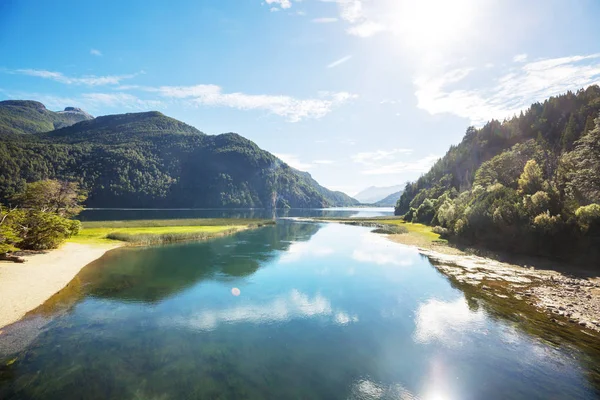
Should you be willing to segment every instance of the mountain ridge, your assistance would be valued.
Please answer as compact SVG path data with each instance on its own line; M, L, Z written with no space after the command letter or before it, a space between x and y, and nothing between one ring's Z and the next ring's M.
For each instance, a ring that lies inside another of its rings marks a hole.
M7 202L27 182L49 178L76 181L89 191L87 207L231 208L238 207L272 208L291 207L301 208L357 205L358 201L340 192L334 192L320 185L307 173L295 170L272 154L259 148L255 143L236 133L208 135L191 126L156 111L109 115L84 120L58 129L37 133L0 135L0 202Z

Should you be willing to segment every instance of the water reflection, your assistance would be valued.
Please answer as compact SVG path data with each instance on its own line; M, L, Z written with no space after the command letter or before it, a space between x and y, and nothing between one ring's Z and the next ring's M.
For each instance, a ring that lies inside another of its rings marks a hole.
M415 247L400 246L389 241L383 236L368 232L361 235L360 241L354 250L352 254L353 259L361 262L372 263L379 265L404 266L409 266L413 264L418 255L418 251Z
M435 299L430 299L418 307L416 314L416 330L414 336L416 341L422 343L429 343L433 341L438 341L443 344L449 346L459 346L463 344L461 341L467 331L474 333L485 333L485 326L486 316L483 310L471 310L468 305L465 299L462 297L450 302L446 302Z
M228 324L244 323L269 324L288 321L299 318L308 318L320 316L329 316L336 323L343 325L358 321L358 317L349 315L341 311L334 311L330 301L320 294L310 296L295 289L288 294L280 297L271 302L265 303L244 303L239 305L221 309L211 309L187 315L167 319L166 324L200 330L213 330L223 323Z
M369 218L381 216L391 216L394 212L393 208L348 208L305 209L279 209L275 210L257 209L127 209L123 210L115 209L88 209L81 213L79 217L82 221L136 220L163 219L219 218L231 218L238 219L242 218L265 219L300 217L344 217Z
M545 336L531 328L533 317L515 316L513 304L509 313L501 313L499 304L475 294L442 276L413 249L387 241L366 228L333 224L325 225L281 221L275 226L209 242L116 252L84 270L69 288L38 312L46 316L42 328L33 316L13 329L21 333L29 320L36 335L25 335L17 354L0 355L0 399L58 399L211 398L417 399L594 398L597 393L591 383L600 357L591 344L589 349L566 347L564 336ZM10 336L0 334L0 347ZM232 288L239 288L239 296L232 295Z

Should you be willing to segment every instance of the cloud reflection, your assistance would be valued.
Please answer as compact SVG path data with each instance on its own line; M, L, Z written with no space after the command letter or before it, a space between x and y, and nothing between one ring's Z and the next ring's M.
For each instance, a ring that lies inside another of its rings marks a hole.
M334 310L329 300L320 294L311 297L295 289L287 296L278 298L271 302L264 304L247 304L219 310L207 310L188 317L177 317L169 320L169 324L174 324L178 326L201 330L211 330L217 328L220 323L272 323L286 321L293 319L320 316L331 316L333 322L342 325L358 321L358 317L350 315L344 312Z
M418 254L417 249L412 247L404 246L394 243L382 236L370 232L363 235L357 247L353 252L352 257L356 261L372 263L379 265L404 266L409 266L413 264L415 258Z
M420 305L417 311L416 324L416 330L414 335L415 341L422 343L427 343L438 341L449 346L457 346L461 344L462 335L466 332L476 332L481 330L485 324L486 316L482 310L473 311L469 309L467 302L464 298L460 298L452 302L445 302L434 299L430 299L425 303Z
M286 263L295 262L307 256L320 257L326 256L335 252L331 247L324 246L314 241L310 241L308 242L293 242L288 249L282 256L280 259L280 263Z

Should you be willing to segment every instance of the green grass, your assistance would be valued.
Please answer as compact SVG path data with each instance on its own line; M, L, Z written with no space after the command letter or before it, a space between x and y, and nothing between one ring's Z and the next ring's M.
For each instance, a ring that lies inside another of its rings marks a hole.
M244 219L182 219L178 220L154 220L132 221L103 221L83 222L81 232L69 240L70 242L86 244L107 244L123 242L146 245L150 244L167 243L189 240L202 240L232 233L248 227L256 227L275 223L268 220Z
M433 228L429 226L417 223L408 223L399 217L386 217L364 218L320 218L314 218L317 220L326 220L347 223L365 224L363 225L373 224L388 225L400 228L397 233L406 233L427 242L447 243L447 241L440 238L440 235L432 231Z

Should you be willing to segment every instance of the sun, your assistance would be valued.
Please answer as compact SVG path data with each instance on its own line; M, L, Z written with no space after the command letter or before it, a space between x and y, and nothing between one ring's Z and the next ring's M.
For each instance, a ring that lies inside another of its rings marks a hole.
M388 4L391 11L388 15L390 25L394 33L400 37L408 45L415 47L425 47L438 48L451 45L461 41L468 35L473 27L477 9L482 7L486 0L391 0Z

